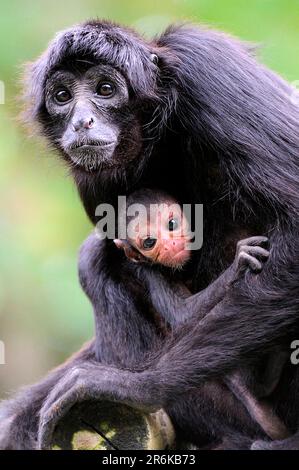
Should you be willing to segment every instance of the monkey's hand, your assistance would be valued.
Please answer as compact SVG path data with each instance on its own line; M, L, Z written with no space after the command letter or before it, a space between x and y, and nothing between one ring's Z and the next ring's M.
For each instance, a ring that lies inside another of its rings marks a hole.
M269 241L267 237L261 236L255 236L239 241L237 244L235 259L232 266L235 272L235 280L239 279L244 272L245 272L247 268L254 273L258 273L262 271L264 264L268 258L270 254L266 248L268 248Z
M114 402L124 404L146 412L152 412L161 408L157 393L154 398L147 395L142 384L138 379L139 374L103 365L95 361L86 361L75 366L66 373L64 377L59 380L46 399L40 412L40 419L38 437L38 449L50 449L55 428L59 422L75 404L88 400L97 400Z

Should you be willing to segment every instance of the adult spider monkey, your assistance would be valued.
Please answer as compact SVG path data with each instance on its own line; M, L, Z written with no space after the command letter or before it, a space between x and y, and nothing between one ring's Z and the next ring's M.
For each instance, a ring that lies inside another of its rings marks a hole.
M90 237L83 247L80 262L81 277L90 279L89 289L97 286L98 267L104 263L109 288L105 298L96 297L99 308L106 307L101 329L96 327L96 353L94 343L61 368L2 407L2 447L23 448L36 446L39 431L40 445L45 447L57 421L77 400L107 396L147 409L170 406L193 387L205 386L207 380L222 377L258 357L257 372L263 356L277 348L286 348L299 333L298 316L299 309L298 286L299 271L298 224L299 200L298 190L299 110L292 99L293 89L285 81L257 62L245 45L224 34L192 26L172 26L156 40L148 42L129 29L104 21L91 21L58 34L45 53L30 67L26 84L27 118L38 125L41 131L69 166L85 208L92 221L96 221L96 206L102 202L116 203L117 195L127 194L139 187L159 187L170 193L181 203L204 203L204 244L195 261L197 272L193 276L193 293L206 286L232 263L236 240L258 233L270 237L271 258L263 271L255 280L250 276L235 285L233 291L215 307L216 312L194 325L182 327L180 334L153 355L141 372L134 364L136 354L142 357L148 350L152 326L142 313L143 304L136 298L133 279L128 283L124 272L112 270L123 262L123 270L129 269L115 248ZM296 399L299 383L297 369L289 364L284 367L280 382L271 397L272 405L295 437L281 441L255 443L254 448L298 448L298 405ZM179 428L199 429L201 408L195 400L198 411L193 422L180 420ZM111 304L115 287L124 299L122 305ZM129 311L129 327L120 328L119 317ZM114 368L108 364L135 368L136 372ZM111 330L108 336L105 321L109 316ZM95 361L100 351L103 365ZM246 430L250 438L255 434Z

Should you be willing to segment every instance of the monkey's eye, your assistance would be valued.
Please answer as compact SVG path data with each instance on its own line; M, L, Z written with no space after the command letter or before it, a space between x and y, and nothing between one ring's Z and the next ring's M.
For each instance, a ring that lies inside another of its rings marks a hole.
M110 83L106 82L102 82L100 83L99 83L96 90L96 94L102 97L111 97L113 96L115 92L115 87Z
M157 239L148 237L148 238L144 239L142 244L144 249L150 249L154 247L157 241Z
M54 95L54 97L56 101L59 104L64 104L68 102L72 99L72 96L70 92L66 89L59 89Z
M177 219L170 219L168 223L168 229L169 231L173 231L177 229L179 225Z

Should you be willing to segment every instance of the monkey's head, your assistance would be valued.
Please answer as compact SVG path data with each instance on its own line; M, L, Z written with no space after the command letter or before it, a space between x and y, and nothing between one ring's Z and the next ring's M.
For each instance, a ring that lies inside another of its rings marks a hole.
M191 254L188 244L191 240L189 223L183 211L178 203L170 196L163 192L149 189L141 189L130 195L127 201L126 214L123 220L126 220L127 226L127 236L126 240L115 239L114 242L117 247L123 249L127 257L135 262L147 261L176 269L183 267L190 258Z
M126 168L131 162L137 167L145 153L143 129L147 106L154 102L157 70L157 57L150 48L133 32L107 22L89 22L58 34L46 51L39 59L28 67L27 80L25 84L27 119L38 124L41 132L72 167L83 172L94 172L103 169Z

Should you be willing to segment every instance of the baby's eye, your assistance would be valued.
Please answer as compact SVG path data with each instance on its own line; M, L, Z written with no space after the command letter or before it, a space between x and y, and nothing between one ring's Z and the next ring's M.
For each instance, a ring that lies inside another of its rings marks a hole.
M150 249L154 247L157 241L157 239L148 237L144 240L143 241L143 248L146 249Z
M177 219L170 219L168 223L168 229L169 231L173 231L177 229L179 224L178 223Z

